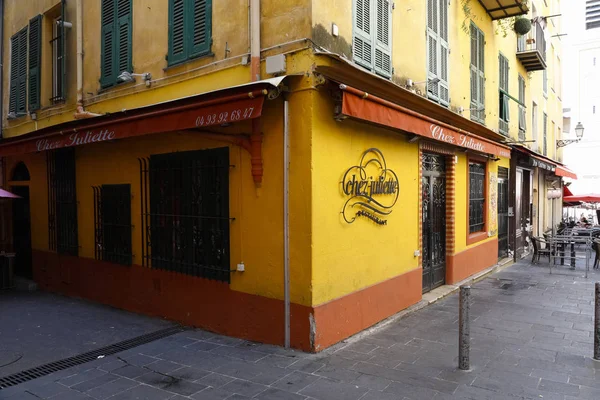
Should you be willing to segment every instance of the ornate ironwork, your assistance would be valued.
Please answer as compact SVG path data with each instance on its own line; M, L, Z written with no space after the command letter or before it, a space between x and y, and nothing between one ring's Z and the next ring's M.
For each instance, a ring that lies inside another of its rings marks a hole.
M131 218L131 190L129 184L122 184L118 185L103 185L99 187L93 187L94 193L95 251L95 259L119 264L128 265L132 265L132 240L131 235L132 231Z
M509 246L509 226L508 207L509 193L508 168L498 167L498 207L497 211L498 215L498 245L499 257L504 257L508 256Z
M76 186L76 174L75 151L73 148L64 148L47 152L47 166L49 207L48 211L49 219L49 246L51 250L55 250L60 254L67 254L77 256L79 248L78 241L78 232Z
M440 155L423 153L422 162L423 173L422 182L422 256L423 278L423 293L443 284L445 280L446 248L446 200L445 157Z
M556 146L557 148L564 147L570 144L579 142L582 139L561 139L556 141Z
M351 197L345 202L341 213L346 223L353 223L357 217L365 217L380 225L386 225L388 221L384 218L391 214L392 210L398 199L399 193L399 182L396 173L388 168L384 157L381 151L375 148L370 148L364 152L358 165L350 167L344 174L341 183L341 189L344 194Z
M230 278L230 231L229 202L229 148L215 149L154 155L147 159L140 159L140 175L142 191L142 256L144 265L206 278L229 282Z
M469 232L471 233L483 231L485 224L484 218L485 216L484 208L485 204L485 166L483 163L471 162L469 164L469 177L470 181L469 188Z

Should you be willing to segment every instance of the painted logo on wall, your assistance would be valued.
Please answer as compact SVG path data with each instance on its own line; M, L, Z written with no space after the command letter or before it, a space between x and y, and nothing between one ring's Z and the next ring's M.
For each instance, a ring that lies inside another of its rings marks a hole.
M345 203L341 212L345 222L352 223L359 217L367 218L379 225L387 225L387 219L398 199L399 193L399 182L396 173L387 167L386 161L381 151L375 148L370 148L362 154L359 165L350 167L344 174L341 183L342 193L346 196L350 196Z

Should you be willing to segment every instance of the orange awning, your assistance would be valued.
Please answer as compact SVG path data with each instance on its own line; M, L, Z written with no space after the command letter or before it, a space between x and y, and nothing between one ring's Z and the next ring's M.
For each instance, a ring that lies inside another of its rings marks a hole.
M555 172L556 176L566 177L574 179L577 179L577 175L572 171L565 166L559 165L558 165Z
M342 115L415 134L433 140L483 153L507 158L511 156L509 147L456 128L388 101L350 87L346 85L339 85L343 92Z
M273 79L261 81L170 101L84 120L77 120L43 129L32 133L0 141L0 156L5 156L51 150L61 148L157 133L193 129L200 129L212 126L227 125L236 122L258 118L262 115L263 104L269 89L276 88L285 76Z

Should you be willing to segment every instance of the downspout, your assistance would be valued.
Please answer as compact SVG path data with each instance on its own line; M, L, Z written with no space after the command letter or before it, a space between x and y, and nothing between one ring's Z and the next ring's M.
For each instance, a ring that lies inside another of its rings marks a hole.
M4 120L3 115L4 107L3 103L4 83L4 1L0 0L0 138L3 138L3 130Z
M82 0L76 0L76 24L77 68L76 76L77 86L77 104L76 111L74 114L74 119L82 119L100 116L103 114L92 113L84 110L83 103L83 5Z
M283 157L284 161L284 194L283 192L284 202L283 206L284 210L283 220L284 218L284 319L285 327L284 344L285 348L290 348L290 259L289 230L289 167L290 163L289 156L289 105L286 93L284 96L284 116L283 149L284 153Z

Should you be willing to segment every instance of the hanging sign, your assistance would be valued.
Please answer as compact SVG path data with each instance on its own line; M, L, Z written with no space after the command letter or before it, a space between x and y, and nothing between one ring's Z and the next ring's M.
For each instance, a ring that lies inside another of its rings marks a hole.
M346 223L352 223L358 218L365 218L374 222L379 225L387 225L387 219L397 201L399 194L399 182L396 173L388 168L384 157L381 151L375 148L370 148L364 152L358 165L350 167L344 174L341 183L341 189L344 196L349 196L344 205L341 213Z

